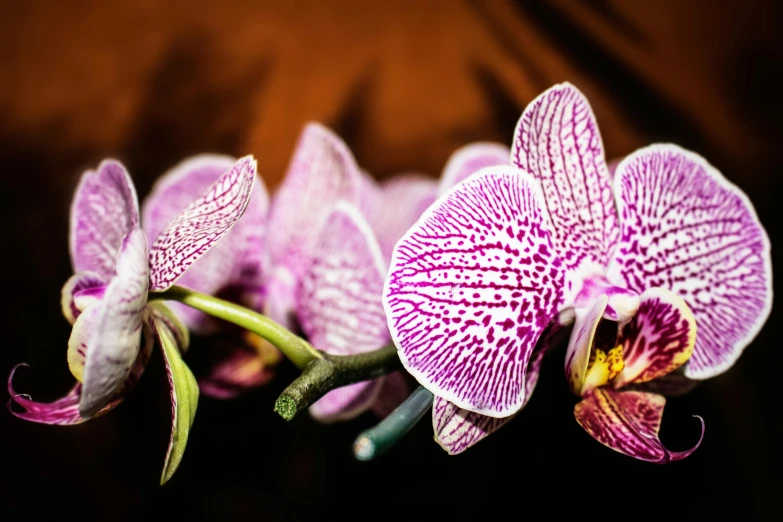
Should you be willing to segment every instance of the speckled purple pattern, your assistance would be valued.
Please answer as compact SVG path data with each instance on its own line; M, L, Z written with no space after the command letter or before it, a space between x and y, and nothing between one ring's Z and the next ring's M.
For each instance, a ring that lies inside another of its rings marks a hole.
M615 191L623 225L621 240L608 274L610 279L640 293L646 288L659 287L670 289L686 301L696 319L699 329L695 349L686 369L687 377L702 379L716 375L729 368L765 322L771 307L771 263L768 238L746 196L699 156L673 145L654 145L634 152L619 165L615 180Z
M116 160L104 160L96 170L85 172L76 190L71 206L70 229L70 251L74 272L91 271L107 280L114 275L115 258L125 236L130 229L139 224L138 202L135 189L125 168Z
M315 347L333 355L348 355L375 350L388 343L390 337L381 299L385 270L385 266L379 246L368 224L355 207L341 202L329 215L319 234L320 239L311 256L306 259L305 270L297 292L297 316L308 339ZM357 415L366 409L377 395L381 382L377 380L353 385L329 392L311 408L311 413L321 420L340 420Z
M553 223L553 243L568 268L575 269L585 260L605 267L618 236L618 222L601 137L589 103L582 93L567 82L548 89L527 106L517 125L512 150L512 163L538 180L541 184L546 210Z
M646 382L666 375L675 370L687 361L692 353L697 331L694 317L683 300L667 290L655 288L642 293L640 306L636 315L620 329L618 341L623 347L624 368L616 378L614 384L616 388L632 383Z
M458 407L447 400L436 396L433 403L433 412L432 419L436 442L449 454L454 455L461 453L482 440L514 418L514 415L501 418L491 417L472 412Z
M255 182L256 162L249 156L239 160L230 171L225 174L214 183L206 194L192 202L185 210L180 213L156 239L149 251L149 263L152 270L150 280L150 290L161 291L168 288L198 259L226 234L242 215L248 205Z
M525 402L525 374L530 357L541 333L563 304L564 269L552 246L547 223L538 204L540 194L534 182L509 167L491 167L454 188L431 207L397 244L384 291L384 302L391 331L403 363L413 376L436 395L452 402L460 408L495 417L505 417L519 410Z
M102 300L94 305L101 307L96 328L89 340L84 369L83 389L80 404L80 414L85 417L91 417L101 409L121 388L129 375L139 352L144 311L149 283L149 267L147 263L147 247L146 236L139 228L135 228L126 236L117 258L116 275L109 284Z
M658 438L658 433L666 399L656 394L632 391L615 391L599 388L589 394L575 406L574 413L579 424L594 438L611 449L638 459L663 464L685 458L699 447L704 431L704 423L701 419L701 435L698 442L691 448L685 451L673 452L664 447Z
M201 257L177 280L177 284L206 294L213 295L229 287L243 287L259 288L261 284L262 266L266 252L265 239L267 214L269 202L267 190L256 175L252 193L245 212L226 235ZM237 162L233 157L210 154L203 154L184 160L164 174L155 184L151 192L142 205L142 225L149 238L154 239L184 210L195 200L209 191L211 186ZM169 305L178 314L192 331L203 334L213 331L216 325L204 313L172 301Z

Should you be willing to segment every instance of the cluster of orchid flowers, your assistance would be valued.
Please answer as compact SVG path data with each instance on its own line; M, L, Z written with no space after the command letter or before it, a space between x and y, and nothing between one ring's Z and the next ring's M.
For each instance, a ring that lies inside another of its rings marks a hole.
M490 142L465 145L450 158L439 181L417 174L401 175L379 185L359 167L343 141L318 123L305 126L281 188L270 199L252 160L205 154L183 161L159 180L140 209L131 177L118 161L108 160L82 177L71 207L70 251L74 273L62 289L62 311L73 326L66 358L77 383L65 397L50 403L39 403L9 387L11 412L22 419L49 424L76 424L111 411L134 389L158 340L168 376L173 424L161 482L168 481L181 461L200 393L223 399L268 382L282 353L303 372L283 393L274 408L287 420L306 408L320 422L347 420L369 410L386 420L356 440L356 457L371 458L431 409L435 440L450 454L460 453L502 426L526 405L536 385L543 357L554 350L560 333L570 334L565 354L565 376L571 391L581 399L573 409L577 422L595 439L614 450L642 460L664 463L685 458L697 448L670 452L657 437L666 399L730 368L767 319L772 302L770 244L748 198L701 157L674 145L651 145L607 166L598 127L586 98L569 83L549 88L526 108L517 126L511 148ZM183 360L191 334L223 337L212 369L197 379ZM402 367L421 385L412 394Z

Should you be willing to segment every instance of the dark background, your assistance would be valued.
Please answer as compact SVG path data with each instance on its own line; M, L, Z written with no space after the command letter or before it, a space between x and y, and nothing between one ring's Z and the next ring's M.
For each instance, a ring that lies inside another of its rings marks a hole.
M64 357L70 328L59 312L59 291L70 272L67 244L68 206L80 173L109 155L121 158L129 168L143 197L158 174L189 154L206 151L255 155L268 186L277 185L303 122L320 120L345 137L361 165L380 179L410 169L437 176L452 149L476 139L509 142L524 104L555 82L570 80L587 94L599 119L609 159L653 141L672 141L699 152L748 193L770 235L776 265L780 255L780 175L783 134L781 4L775 1L666 0L553 2L237 2L226 5L185 2L49 2L0 0L0 216L3 226L3 345L0 351L0 378L21 360L33 366L17 376L17 387L43 401L59 396L73 383ZM702 447L686 461L664 466L636 462L602 447L581 430L571 415L574 402L562 377L562 353L549 358L531 403L512 423L465 454L449 458L433 441L428 420L423 422L389 454L373 463L356 463L349 454L354 435L374 422L369 415L339 426L319 426L304 416L287 425L272 412L273 400L295 373L287 364L266 388L231 403L202 399L183 464L167 487L157 486L170 427L168 397L161 360L156 356L135 394L111 414L77 427L52 427L23 422L0 411L0 519L80 517L84 520L198 519L303 520L337 519L478 520L500 517L531 521L562 516L614 519L670 520L779 519L781 487L781 357L779 305L761 333L732 370L668 404L660 436L674 450L686 448L698 435L693 413L705 417L707 429Z

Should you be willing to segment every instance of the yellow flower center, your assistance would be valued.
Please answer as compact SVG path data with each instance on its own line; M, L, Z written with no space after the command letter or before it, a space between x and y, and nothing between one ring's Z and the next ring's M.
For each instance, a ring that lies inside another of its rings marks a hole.
M623 345L619 345L606 352L603 349L593 348L588 365L583 387L583 391L591 390L604 385L613 379L623 370L625 366L622 355Z

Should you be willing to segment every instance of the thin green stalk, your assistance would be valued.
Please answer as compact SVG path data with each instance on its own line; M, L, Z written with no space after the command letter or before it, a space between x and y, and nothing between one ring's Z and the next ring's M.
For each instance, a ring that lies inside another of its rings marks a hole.
M382 454L388 450L408 432L431 408L434 398L431 392L420 386L397 408L377 425L363 432L357 437L353 448L355 457L359 460L365 461L370 460Z
M312 363L323 359L324 355L307 342L280 325L263 315L233 303L178 286L174 286L162 292L152 292L148 295L150 300L158 299L162 300L177 301L215 317L228 321L254 333L265 339L278 348L295 365L302 371Z

